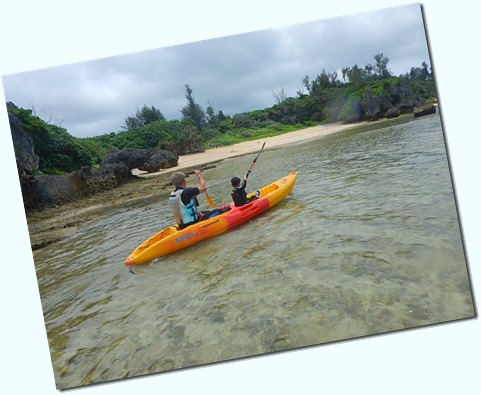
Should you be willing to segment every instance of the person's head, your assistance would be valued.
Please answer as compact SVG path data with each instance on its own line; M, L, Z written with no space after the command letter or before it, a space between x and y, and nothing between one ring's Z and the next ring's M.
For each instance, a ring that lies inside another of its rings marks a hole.
M185 174L181 172L176 172L172 174L170 178L172 184L177 188L182 187L185 181Z
M241 181L240 178L235 176L231 178L231 183L232 187L237 188L240 184Z

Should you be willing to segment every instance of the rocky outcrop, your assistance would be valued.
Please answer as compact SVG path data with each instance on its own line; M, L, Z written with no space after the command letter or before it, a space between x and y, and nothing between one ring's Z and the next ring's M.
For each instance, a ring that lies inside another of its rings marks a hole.
M189 143L182 147L182 151L180 153L181 155L185 155L194 153L205 152L205 148L204 144L200 138L201 137L196 137L198 138L193 138Z
M108 165L118 165L120 164L124 165L130 169L137 169L151 173L159 171L160 169L172 167L178 165L178 155L168 151L158 151L154 149L126 149L124 150L112 150L105 156L101 163L101 167L104 167Z
M416 107L414 110L414 117L419 117L437 113L436 112L436 106L433 104L429 104L424 106Z
M387 93L381 94L373 94L371 88L367 88L364 96L365 102L365 119L371 121L376 120L380 118L385 117L386 112L392 107L391 97Z
M17 168L20 175L24 176L36 174L38 172L39 164L39 157L35 154L34 145L32 139L22 127L20 123L20 120L9 111L7 111L8 114L11 131L12 140L15 153ZM14 104L8 101L7 106L7 110L15 108Z
M88 167L84 167L77 171L63 175L21 176L20 180L25 209L30 210L36 209L46 206L56 205L72 201L98 193L102 191L109 190L139 177L132 175L131 170L135 168L151 172L158 171L163 168L175 167L178 163L178 155L165 151L128 149L128 150L113 151L108 154L98 169L92 169Z
M390 89L390 93L391 101L400 112L401 113L411 113L414 107L421 104L423 102L412 92L411 85L411 81L407 79L403 79L397 84L392 85Z
M97 170L85 166L77 171L62 175L39 175L39 159L34 150L34 145L31 137L23 128L19 119L8 111L13 144L15 149L18 174L25 208L27 211L37 209L46 206L58 205L114 188L131 180L138 179L130 172L135 168L149 172L156 172L161 169L177 166L178 162L178 155L168 151L161 151L153 149L137 149L115 150L108 153ZM7 109L15 108L14 103L7 103Z
M412 113L415 107L423 105L423 101L414 94L411 89L411 83L408 79L404 79L399 82L391 85L385 88L386 90L381 93L374 93L371 88L367 88L364 96L365 118L367 120L374 120L385 117L392 118L401 114Z
M395 107L391 108L386 112L386 118L390 119L393 118L399 117L401 114L401 112L399 108Z

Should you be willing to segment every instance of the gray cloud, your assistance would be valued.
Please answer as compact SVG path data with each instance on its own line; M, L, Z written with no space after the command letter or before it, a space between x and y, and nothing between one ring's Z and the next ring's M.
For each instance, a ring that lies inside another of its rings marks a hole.
M119 131L127 114L131 115L144 105L157 107L167 119L180 119L180 109L185 103L185 84L189 84L198 103L205 109L210 101L216 111L221 110L227 115L269 107L275 103L273 92L282 89L289 96L295 96L305 74L313 78L322 71L339 71L341 67L374 63L374 55L381 52L390 59L389 67L395 75L406 73L414 66L420 66L423 61L430 63L420 5L414 4L371 12L236 35L181 45L4 76L3 81L6 99L23 108L35 108L38 115L48 118L67 129L72 135L83 137Z

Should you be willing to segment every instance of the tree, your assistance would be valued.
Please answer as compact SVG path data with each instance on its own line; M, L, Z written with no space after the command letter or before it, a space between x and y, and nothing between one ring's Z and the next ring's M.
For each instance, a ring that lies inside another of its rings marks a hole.
M328 73L327 73L325 69L323 69L321 73L317 76L315 80L312 81L311 88L312 92L316 94L320 93L323 90L329 87L330 83L330 77Z
M392 75L391 71L387 68L387 64L389 63L389 58L385 57L383 53L379 53L374 56L376 63L374 67L375 72L377 77L381 79L384 78L388 78L392 76Z
M280 89L276 90L275 89L272 93L275 100L277 104L279 104L286 100L287 96L284 91L284 88L280 87Z
M149 107L148 108L145 104L139 111L138 107L135 116L127 116L124 121L124 129L128 130L144 126L153 122L161 120L165 120L165 118L158 108L153 107L155 106Z
M429 80L431 76L431 75L428 70L428 66L426 62L423 61L421 65L421 79L424 80Z
M81 140L72 136L63 128L53 125L47 125L49 133L48 151L43 153L40 157L40 163L41 169L46 173L71 172L79 169L83 166L91 167L92 161L92 157L89 151L81 142Z
M364 67L365 73L365 77L367 80L371 80L374 78L375 74L375 68L372 64L368 64Z
M223 111L219 110L217 117L218 117L219 122L222 122L228 118L224 115Z
M187 100L187 105L181 108L181 113L184 120L193 124L198 130L202 130L206 122L206 116L204 111L200 105L196 103L192 95L193 92L189 85L190 84L185 84L186 94L185 96Z
M341 69L343 81L346 82L346 78L348 74L349 70L349 68L347 67L342 67Z
M413 81L417 80L421 81L425 81L432 80L432 73L429 72L427 63L423 61L421 65L421 67L412 67L409 73L410 74L406 74L406 77Z
M329 80L330 86L334 87L338 86L339 82L338 78L338 74L337 71L335 71L333 72L328 74L329 78Z
M41 109L38 113L33 103L32 104L31 106L32 110L32 114L33 116L37 116L48 124L52 124L61 127L64 120L60 120L54 117L53 111L52 111L44 104Z
M302 79L302 83L309 95L311 92L311 86L310 79L308 75L304 75L306 76Z
M215 113L213 105L209 100L208 105L207 109L206 107L207 122L210 124L214 124L215 122Z
M216 115L215 112L213 104L209 101L208 103L208 107L206 109L206 120L208 125L212 127L217 127L220 123L226 119L226 117L223 112L220 109Z
M361 69L357 64L352 67L348 68L347 73L347 77L350 83L354 84L353 85L356 89L360 88L363 84L364 80L364 71L365 70Z

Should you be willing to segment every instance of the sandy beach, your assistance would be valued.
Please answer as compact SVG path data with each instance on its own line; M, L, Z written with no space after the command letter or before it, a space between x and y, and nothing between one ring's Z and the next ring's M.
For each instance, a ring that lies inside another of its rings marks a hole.
M170 173L182 169L190 168L198 166L198 167L225 159L257 152L261 149L263 143L266 142L265 150L285 145L293 144L315 139L361 125L359 123L349 125L338 123L334 124L320 125L276 136L259 139L240 143L230 146L214 148L209 149L204 152L181 156L179 158L178 164L175 168L163 169L161 171L153 173L148 173L137 171L132 172L144 178L153 177L161 174Z

